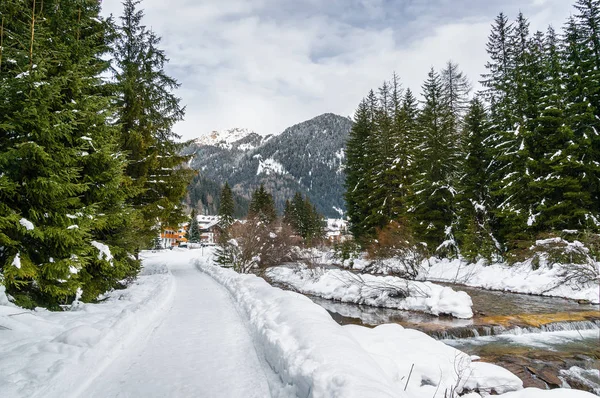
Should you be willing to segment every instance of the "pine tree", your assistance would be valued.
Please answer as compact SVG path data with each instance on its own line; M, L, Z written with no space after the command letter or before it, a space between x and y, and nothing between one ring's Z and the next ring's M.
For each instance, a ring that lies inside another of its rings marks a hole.
M130 209L123 203L129 193L123 188L125 160L117 154L117 132L110 124L114 114L107 88L100 76L106 71L108 64L102 59L106 53L110 26L99 17L99 4L94 2L76 3L60 3L48 0L43 8L36 2L2 2L0 9L4 23L2 29L3 57L11 61L0 68L0 89L3 100L0 104L0 184L3 188L0 193L0 271L4 276L8 291L19 300L27 295L37 303L56 308L59 303L69 302L80 292L85 300L95 299L98 294L118 285L118 280L135 275L139 265L128 258L127 240L116 236L111 232L132 223Z
M265 190L264 186L262 183L261 186L253 193L249 207L248 218L253 219L257 219L261 222L268 225L276 221L277 217L273 196Z
M122 21L114 46L115 77L118 94L117 104L119 111L117 122L121 127L121 149L127 154L129 163L126 171L137 193L130 202L143 216L144 223L135 230L139 248L145 247L156 232L155 227L160 224L168 224L175 225L185 220L180 203L193 174L190 170L180 166L189 158L180 154L184 144L176 141L181 138L172 131L173 125L184 118L184 109L180 105L180 100L171 92L179 87L179 83L165 73L164 67L168 60L163 51L158 48L161 39L153 32L148 30L142 25L143 11L137 9L140 0L125 0Z
M575 73L579 74L567 78L571 108L569 113L574 124L573 129L577 138L583 138L580 145L581 153L587 152L587 156L583 157L585 174L584 186L590 193L593 203L587 215L589 228L600 229L600 165L597 161L600 157L600 0L577 0L575 7L577 11L573 19L569 20L565 34L568 46L566 50L567 54L568 74Z
M490 187L491 173L487 166L490 162L490 152L486 142L490 135L490 123L484 105L479 99L475 98L471 103L469 110L465 117L461 151L464 155L458 187L459 214L460 218L459 227L456 234L463 257L470 261L475 261L480 257L490 261L494 258L498 251L497 243L493 235L490 212L491 202Z
M372 111L368 101L365 97L360 103L355 113L353 126L346 145L346 161L345 168L346 182L345 180L346 192L345 196L347 213L350 223L349 228L357 240L359 240L368 235L370 231L365 224L365 220L369 213L368 199L369 192L370 176L369 151L367 145L369 137L372 133Z
M565 90L565 114L567 125L572 129L576 152L575 157L577 164L577 169L583 171L580 176L583 191L590 194L590 203L586 208L584 228L597 229L600 225L600 217L598 203L598 166L596 160L600 154L598 150L598 132L600 128L598 124L598 113L594 108L590 100L592 96L590 91L595 87L594 76L589 69L589 61L585 61L587 51L583 35L574 18L570 18L565 27L563 43L561 50L564 77L563 82Z
M372 163L370 179L371 190L368 199L370 210L366 220L372 228L381 228L393 219L397 218L395 201L399 199L394 185L395 161L394 144L398 140L394 140L393 122L394 108L399 109L400 90L398 80L394 74L393 93L388 83L384 82L379 91L378 105L374 117L373 132L369 135L370 149L368 156Z
M510 39L513 34L514 28L505 14L500 13L496 19L492 27L492 31L488 39L487 50L491 60L486 63L487 73L483 74L481 84L484 86L483 97L491 106L491 117L494 129L498 131L505 131L514 128L514 121L511 109L512 96L514 92L514 83L512 79L514 66L514 50L510 43Z
M229 186L228 182L226 182L221 192L219 209L218 213L219 217L219 224L222 229L227 229L233 224L234 220L234 206L233 194Z
M186 232L186 239L191 243L199 243L201 239L201 235L198 223L196 209L194 208L191 213L187 231Z
M439 75L432 68L423 86L424 107L419 116L418 123L421 142L417 149L419 154L417 159L419 175L414 187L413 204L412 210L417 236L425 241L430 248L436 248L448 239L452 232L452 226L455 220L454 212L456 191L454 187L458 161L458 140L451 134L453 125L453 118L449 108L443 99L443 86Z

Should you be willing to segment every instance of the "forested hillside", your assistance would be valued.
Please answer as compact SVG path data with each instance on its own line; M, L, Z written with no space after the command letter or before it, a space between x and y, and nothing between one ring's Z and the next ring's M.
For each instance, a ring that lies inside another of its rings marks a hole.
M531 32L526 16L519 14L514 22L502 13L495 20L487 44L489 59L481 83L485 89L471 97L469 79L450 61L442 71L431 69L422 87L422 101L418 102L411 90L402 90L398 75L368 94L358 107L347 147L346 200L353 233L365 244L392 227L407 242L423 242L428 253L441 256L461 254L470 260L522 257L528 253L536 239L551 237L582 240L597 251L600 219L600 2L591 0L578 0L571 16L560 31L550 27L544 32Z
M277 209L282 214L285 201L292 198L297 191L309 197L311 202L315 204L320 213L330 217L339 217L344 208L343 187L344 180L343 163L345 155L344 148L352 122L347 118L332 114L325 114L288 128L278 136L261 137L249 132L240 138L239 130L232 130L221 135L215 134L215 140L198 140L183 152L187 154L195 153L190 165L203 176L203 180L197 180L190 188L190 203L195 206L199 200L209 192L202 187L209 187L204 181L208 180L222 184L227 180L235 193L241 197L249 199L253 191L263 183L266 189L273 193ZM236 138L227 140L227 137L232 135ZM208 209L209 213L216 214L213 210Z

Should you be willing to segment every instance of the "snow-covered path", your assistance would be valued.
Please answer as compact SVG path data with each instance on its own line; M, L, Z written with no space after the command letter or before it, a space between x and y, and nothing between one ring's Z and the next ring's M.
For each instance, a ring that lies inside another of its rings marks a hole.
M144 341L138 342L138 346L126 352L93 381L91 385L81 396L90 397L228 397L233 398L270 397L269 388L263 368L254 348L252 340L227 291L209 276L198 271L188 257L178 257L181 261L169 265L175 284L175 291L172 305L162 320Z

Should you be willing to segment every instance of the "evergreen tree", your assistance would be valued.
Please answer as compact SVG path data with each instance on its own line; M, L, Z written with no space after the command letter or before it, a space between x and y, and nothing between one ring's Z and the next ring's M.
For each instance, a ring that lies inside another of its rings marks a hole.
M370 167L369 158L370 154L367 145L369 137L372 133L372 109L369 103L368 99L364 98L360 103L355 113L353 126L346 145L346 163L345 168L346 180L345 184L346 188L345 201L346 199L346 209L350 223L349 228L357 240L360 240L371 232L366 225L365 221L369 214L369 207L368 200L370 180Z
M198 223L196 209L192 209L192 211L190 215L190 219L188 224L188 228L186 232L186 239L191 243L199 243L201 239L201 235Z
M234 206L233 194L229 186L228 182L226 182L221 192L220 199L220 203L219 210L218 214L220 219L219 224L222 229L227 229L233 224L234 220Z
M290 226L294 231L306 241L310 243L312 240L321 238L323 235L323 216L319 214L315 207L306 196L305 198L297 191L291 202L289 201L286 202L286 210L284 216L284 222Z
M456 235L463 256L470 261L475 261L479 256L491 261L499 249L493 236L490 211L491 203L490 186L491 174L488 168L490 152L486 142L490 134L490 123L484 106L479 99L475 98L471 103L469 110L465 117L462 144L462 151L464 158L460 172L461 176L458 185L458 195L460 223Z
M395 142L393 126L394 108L399 112L400 96L400 90L398 80L394 74L393 93L388 83L384 82L379 91L378 105L375 111L373 129L368 139L370 143L368 157L372 164L370 176L370 192L368 199L370 210L366 220L373 228L382 228L391 220L397 218L397 207L395 203L398 197L394 183L395 155L394 146Z
M114 58L116 87L118 92L117 103L119 111L117 122L121 129L121 149L127 154L129 163L126 171L137 194L129 202L142 213L144 222L134 230L139 249L145 247L156 232L155 227L160 224L176 225L185 219L180 203L193 174L190 170L181 166L188 158L180 154L185 144L177 142L180 137L172 131L173 124L183 119L185 109L180 106L180 100L171 92L180 85L165 73L164 67L168 60L164 52L157 47L161 39L142 25L143 11L138 9L139 0L125 0L121 26L114 44Z
M265 190L264 186L262 183L261 186L253 193L249 207L248 218L252 219L256 218L261 222L268 225L276 221L277 217L273 196Z
M117 131L109 124L115 116L108 90L101 77L108 65L104 59L111 26L99 16L99 4L95 2L62 2L48 0L43 8L39 3L7 1L0 5L0 17L4 22L2 28L2 56L12 61L0 66L0 155L0 247L0 270L8 290L21 304L34 303L56 308L59 303L70 302L79 292L84 300L93 300L101 293L118 285L119 280L136 274L138 263L128 258L128 240L112 233L134 223L134 215L124 202L129 193L124 187L125 159L117 154Z
M432 68L423 86L424 107L418 118L418 124L421 142L417 148L418 152L418 164L419 176L414 186L413 205L412 211L417 235L427 243L430 248L436 248L444 242L449 240L455 218L454 212L456 191L454 185L459 161L458 154L458 141L452 134L453 118L449 108L443 98L443 86L440 76Z
M600 165L597 161L600 157L600 0L576 0L575 7L577 12L572 20L567 24L566 39L570 48L567 49L569 70L568 74L575 72L582 74L573 76L566 76L572 106L571 113L576 137L582 137L580 148L588 154L583 158L586 180L583 185L590 193L593 203L587 215L588 226L596 230L600 228ZM585 145L590 145L587 149L583 150ZM593 119L590 114L594 114Z
M490 59L486 64L487 73L483 74L481 83L484 87L483 96L486 101L491 105L491 117L494 129L498 131L504 131L512 129L514 125L513 115L511 113L511 97L514 91L514 83L512 80L514 64L514 50L510 42L510 38L514 29L513 25L510 23L506 15L500 13L496 19L492 27L492 31L488 39L487 49Z

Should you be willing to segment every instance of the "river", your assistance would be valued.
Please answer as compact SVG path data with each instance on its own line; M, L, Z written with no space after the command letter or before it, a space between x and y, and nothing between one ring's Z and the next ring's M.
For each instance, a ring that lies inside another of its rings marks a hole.
M522 379L526 387L553 388L563 386L565 380L573 387L600 394L600 309L598 305L581 304L571 300L503 292L490 291L464 286L450 285L453 289L466 291L473 299L474 318L466 320L443 316L439 317L426 314L337 302L316 297L310 297L313 301L327 310L334 320L341 324L358 324L372 327L386 323L397 323L403 326L420 330L483 361L498 364L510 370Z

